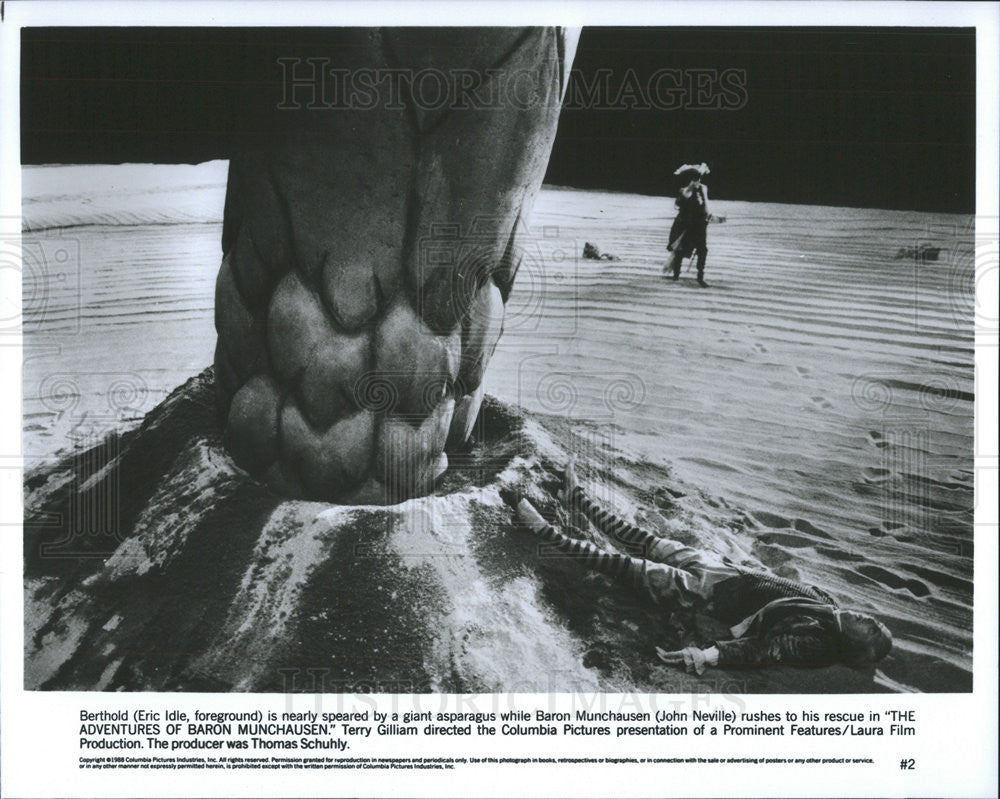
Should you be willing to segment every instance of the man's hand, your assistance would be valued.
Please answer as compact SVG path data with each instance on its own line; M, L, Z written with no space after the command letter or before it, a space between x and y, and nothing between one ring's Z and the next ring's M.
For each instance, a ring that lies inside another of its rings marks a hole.
M706 650L691 646L678 651L668 651L656 646L657 654L661 661L670 665L684 665L688 673L703 674L707 667L717 665L718 653L714 646Z
M669 665L678 665L684 663L682 651L667 651L659 647L656 647L657 654L660 660Z

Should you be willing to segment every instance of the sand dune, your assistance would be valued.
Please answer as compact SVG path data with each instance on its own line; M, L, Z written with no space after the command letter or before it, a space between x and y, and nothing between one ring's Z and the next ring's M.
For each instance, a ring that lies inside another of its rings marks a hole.
M845 602L881 612L910 661L900 660L894 679L928 690L971 686L973 443L973 267L971 218L964 216L719 201L713 209L730 220L709 230L708 290L697 289L690 272L675 284L660 277L672 205L669 199L547 188L540 194L502 339L487 376L487 391L534 412L594 421L594 448L602 442L672 468L680 487L716 510L701 533L715 546L743 549L771 567L823 585ZM46 167L24 169L25 325L24 420L26 459L35 463L144 414L177 385L209 364L214 343L212 296L218 264L225 163L197 166ZM895 257L900 249L926 243L942 249L936 263ZM584 240L620 257L612 262L581 260Z

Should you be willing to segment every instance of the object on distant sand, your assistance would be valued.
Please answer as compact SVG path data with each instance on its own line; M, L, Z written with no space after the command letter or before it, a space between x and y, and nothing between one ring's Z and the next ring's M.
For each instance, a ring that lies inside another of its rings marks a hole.
M617 257L609 253L603 253L594 245L586 241L583 250L583 256L585 259L614 261L619 259Z
M941 250L942 249L925 243L917 247L913 246L901 247L894 256L894 260L909 259L913 259L921 261L937 261Z

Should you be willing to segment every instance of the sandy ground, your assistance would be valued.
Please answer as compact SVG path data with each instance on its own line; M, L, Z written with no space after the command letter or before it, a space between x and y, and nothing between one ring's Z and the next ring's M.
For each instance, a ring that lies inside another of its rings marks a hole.
M787 564L849 604L877 611L886 619L902 651L935 659L946 682L971 680L973 448L973 271L971 218L952 215L722 202L712 209L729 220L709 230L708 290L699 289L688 271L677 284L661 278L672 203L669 199L545 188L539 197L501 343L488 373L486 390L531 411L596 422L594 449L603 441L671 467L679 480L735 524L717 532L775 569ZM139 418L177 385L209 364L213 347L212 296L218 264L225 163L195 166L42 167L23 170L25 285L24 433L26 459L31 465ZM900 249L925 244L941 248L937 262L895 257ZM581 259L584 240L618 256L614 262ZM935 675L922 674L908 681L932 686Z

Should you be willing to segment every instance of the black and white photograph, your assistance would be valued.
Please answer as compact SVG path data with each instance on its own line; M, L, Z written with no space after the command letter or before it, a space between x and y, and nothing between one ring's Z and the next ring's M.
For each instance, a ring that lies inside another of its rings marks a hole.
M430 692L603 691L762 693L963 692L972 690L974 346L976 241L975 208L975 34L971 29L781 28L40 28L24 28L21 40L25 685L29 690Z
M973 689L977 455L995 456L995 441L976 439L976 341L997 338L996 314L981 299L997 293L997 220L977 216L977 36L975 27L589 25L453 26L443 17L419 26L281 26L27 26L20 29L20 230L3 221L5 268L16 260L23 307L4 330L22 336L23 684L25 691L366 694L612 693L763 694L970 693Z
M1000 237L997 212L997 16L957 4L834 4L822 14L798 5L678 3L645 12L634 4L368 4L106 3L94 5L0 2L3 72L0 356L6 377L1 448L4 795L165 796L151 769L175 770L170 795L646 795L652 790L681 795L979 795L996 774L997 374ZM967 770L947 776L966 750Z

